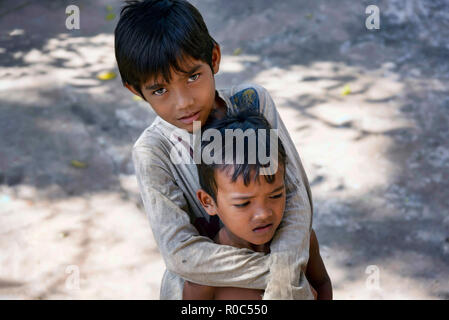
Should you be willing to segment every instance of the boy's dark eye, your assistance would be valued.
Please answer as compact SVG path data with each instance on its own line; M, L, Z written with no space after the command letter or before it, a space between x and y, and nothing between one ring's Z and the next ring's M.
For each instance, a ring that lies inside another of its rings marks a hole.
M250 203L248 200L247 202L240 204L235 204L234 206L238 208L242 208L246 206Z
M198 74L195 74L189 77L189 79L191 82L195 81L199 78L200 74L201 73L196 73Z
M281 198L283 195L283 193L281 193L276 195L269 197L273 199Z
M153 95L155 95L159 96L165 93L166 89L165 88L162 88L158 89L154 91L153 90Z

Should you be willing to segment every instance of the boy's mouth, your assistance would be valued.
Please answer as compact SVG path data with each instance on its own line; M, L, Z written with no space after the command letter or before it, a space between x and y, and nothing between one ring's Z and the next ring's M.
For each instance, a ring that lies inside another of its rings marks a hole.
M199 118L200 112L201 111L197 111L197 112L189 114L189 115L182 117L177 120L179 120L184 123L186 124L190 124L192 123Z
M273 226L273 224L272 223L264 225L254 228L253 231L259 233L263 233L269 231L270 231Z

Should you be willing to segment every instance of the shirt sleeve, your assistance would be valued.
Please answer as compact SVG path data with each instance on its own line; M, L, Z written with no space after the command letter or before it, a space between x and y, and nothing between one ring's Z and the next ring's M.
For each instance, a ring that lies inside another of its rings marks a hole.
M270 245L271 255L270 275L265 294L263 299L309 299L313 298L312 292L305 276L305 267L308 261L310 234L312 222L312 201L309 183L295 146L285 126L282 121L273 101L267 90L259 86L254 86L258 92L260 100L260 111L277 131L287 153L286 188L286 204L283 219Z
M150 223L155 240L168 270L184 279L199 284L218 287L223 286L241 287L255 289L265 289L268 280L269 268L269 256L246 249L239 249L234 247L216 244L208 238L200 235L196 229L191 223L187 212L188 204L181 189L176 183L170 169L171 164L168 156L164 156L163 150L157 150L144 146L135 146L133 150L133 160L144 208Z

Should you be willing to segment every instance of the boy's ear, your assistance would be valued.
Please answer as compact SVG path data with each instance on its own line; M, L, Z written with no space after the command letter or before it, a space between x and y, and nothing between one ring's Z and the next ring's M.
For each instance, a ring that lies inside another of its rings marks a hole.
M217 209L216 204L212 197L205 191L203 189L199 189L196 194L199 201L208 214L212 216L217 214Z
M214 74L218 73L221 59L221 50L219 45L217 44L215 44L212 53L212 65Z
M141 96L141 94L136 91L134 87L127 83L125 83L125 87L130 91L137 96L138 96L145 100L145 98Z

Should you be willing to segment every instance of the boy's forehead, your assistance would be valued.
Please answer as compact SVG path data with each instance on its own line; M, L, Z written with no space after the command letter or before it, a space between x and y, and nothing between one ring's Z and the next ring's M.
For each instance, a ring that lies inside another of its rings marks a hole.
M219 169L214 171L215 180L218 188L224 188L234 191L238 188L245 189L253 187L255 184L258 188L262 184L268 183L264 177L264 176L259 174L257 177L255 177L256 171L251 169L249 182L248 186L244 184L244 179L243 175L239 175L236 180L237 181L232 182L232 177L234 173L235 168L229 166L221 170ZM275 175L274 176L274 180L281 179L283 178L283 165L280 165Z
M184 56L179 58L177 62L177 66L171 65L169 67L169 79L165 79L164 75L162 70L158 73L150 75L147 79L144 84L145 87L149 87L155 84L162 84L169 83L177 76L185 76L185 75L195 71L207 63L200 60L197 60L189 56Z

